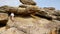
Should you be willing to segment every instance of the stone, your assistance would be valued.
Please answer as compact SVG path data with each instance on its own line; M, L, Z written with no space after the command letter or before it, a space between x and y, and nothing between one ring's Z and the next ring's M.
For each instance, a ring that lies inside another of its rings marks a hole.
M55 15L56 16L60 16L60 10L55 10L54 16Z
M56 16L58 17L55 19L60 21L60 16Z
M21 7L10 7L10 6L3 6L1 8L5 8L1 10L5 10L6 13L10 14L10 13L14 13L15 14L27 15L27 14L29 15L37 12L40 11L40 8L38 8L38 6L32 6L32 5L23 5L24 7L26 7L26 8L22 8L22 4ZM7 8L9 8L8 10ZM6 9L6 10L5 10Z
M9 11L9 9L10 7L6 5L2 6L1 5L0 9L5 11Z
M0 8L0 13L6 13L6 11L1 9Z
M21 5L18 7L25 8L26 8L26 12L24 13L30 14L34 14L39 11L40 11L40 8L38 6L26 5Z
M50 29L45 27L46 23L47 24L52 22L46 19L41 18L41 19L28 18L16 17L15 18L15 22L11 22L11 21L6 24L11 28L12 27L18 28L17 29L20 31L22 31L27 34L40 34L49 33ZM42 21L43 21L43 22L42 23ZM42 30L43 30L43 31L42 32Z
M2 6L1 5L0 10L4 10L6 14L7 13L12 13L10 12L15 13L16 13L17 9L17 7L13 7L5 5L6 6Z
M23 4L30 5L36 5L36 3L32 0L21 0L19 1Z
M60 12L59 12L60 10L55 10L55 8L54 7L39 8L38 6L35 6L35 5L24 5L24 4L19 6L19 7L3 6L3 7L0 7L1 9L0 10L1 12L0 12L0 16L2 16L2 17L0 17L0 21L2 21L2 24L4 24L5 23L6 24L6 26L3 26L6 27L6 31L5 28L1 27L0 32L1 34L51 34L52 33L52 34L56 34L57 31L56 30L58 30L59 33L59 30L60 30L59 28L60 28ZM14 22L10 19L10 15L9 15L9 20L7 19L8 16L7 16L8 14L13 13L15 14L15 17L14 17ZM6 22L3 22L3 20L8 20L8 22L6 21ZM23 17L21 15L23 15ZM29 15L28 17L27 15ZM7 14L7 15L4 14ZM4 15L5 15L5 16ZM6 16L7 16L7 17ZM25 17L26 16L26 17ZM6 17L6 18L5 17ZM1 23L1 22L0 22ZM7 24L6 24L7 23ZM57 28L57 29L56 29Z
M8 29L5 31L1 33L0 34L26 34L24 32L20 31L13 27L9 29Z
M52 10L56 10L55 9L54 7L44 7L44 9Z
M0 34L5 31L6 31L6 27L0 27Z
M48 19L48 20L57 19L57 16L53 15L57 12L53 10L41 9L39 9L41 10L36 13L38 17L39 15L40 17Z
M17 12L15 13L18 14L25 14L26 11L27 14L26 9L27 8L18 8Z
M2 26L6 25L6 24L8 20L8 14L4 13L0 13L0 26Z

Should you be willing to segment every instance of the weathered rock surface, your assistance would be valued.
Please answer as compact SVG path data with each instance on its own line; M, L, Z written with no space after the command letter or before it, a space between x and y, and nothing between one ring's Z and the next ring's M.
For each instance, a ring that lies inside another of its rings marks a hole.
M10 28L2 33L0 33L1 34L24 34L24 32L20 31L13 27L11 28Z
M4 13L0 13L0 27L4 25L6 25L6 24L8 21L8 14Z
M8 20L8 14L6 13L0 13L0 21L3 20Z
M54 32L56 33L55 31L60 28L59 26L60 26L60 12L52 8L49 9L47 8L46 10L45 8L40 8L36 6L32 6L32 5L21 5L21 6L16 8L16 7L10 7L9 6L7 8L4 8L4 7L0 8L1 9L1 12L0 13L2 14L0 16L2 16L2 17L0 17L1 18L0 21L2 20L7 20L8 17L8 15L5 15L5 13L9 14L9 13L15 13L15 18L14 18L14 22L12 22L9 15L9 19L8 22L5 23L6 24L6 32L4 28L1 29L1 34L8 34L9 32L10 34L50 34L50 33L54 33ZM26 17L23 17L21 15L25 15ZM27 15L29 14L30 16L28 18ZM2 21L2 25L4 22ZM31 13L33 16L30 15ZM54 29L54 28L57 28L57 29ZM9 7L9 9L7 9ZM4 9L1 8L4 8ZM16 15L16 14L18 14ZM13 27L15 27L13 28ZM5 10L6 9L6 10ZM51 10L50 9L51 9ZM7 17L6 16L7 16ZM5 18L6 17L6 18ZM1 23L1 22L0 22ZM6 23L7 23L7 24ZM2 30L3 29L3 30Z
M54 19L59 20L58 18L60 13L54 10L52 10L40 9L41 10L36 13L36 14L44 18L46 18L50 20Z
M5 5L6 6L1 6L0 9L0 34L60 34L60 10L57 10L53 7L46 7L42 8L35 5L37 4L32 0L20 0L23 5L19 5L19 7L13 7ZM14 21L12 21L10 17L11 17L10 14L10 13L14 13L15 18L14 16L13 19L14 17Z
M35 4L37 3L32 0L21 0L19 1L23 4L30 5L37 5Z
M15 22L12 23L11 21L6 24L10 27L14 27L21 31L25 32L23 33L32 34L45 34L45 33L49 34L50 30L52 30L52 29L57 27L57 29L60 24L60 21L55 21L57 22L53 21L50 21L46 19L40 18L40 19L28 18L15 17Z
M6 27L1 27L0 30L0 34L6 31Z
M53 7L44 7L44 9L51 10L55 10L55 8Z
M22 5L19 7L14 7L4 6L0 7L1 12L10 13L20 14L23 15L27 15L35 13L41 9L37 7L39 6L26 5ZM24 7L26 8L21 8ZM2 10L2 8L3 8L3 9ZM8 8L8 9L7 10L7 8Z
M49 29L46 28L44 28L45 25L52 22L45 19L35 20L34 18L19 18L19 17L15 17L15 22L11 23L11 21L7 23L7 24L9 27L16 27L18 30L23 31L24 33L26 33L26 34L42 34L45 33L45 31L48 33ZM43 29L44 31L42 31ZM42 21L44 21L42 22ZM46 21L47 21L47 22ZM46 23L45 23L46 22Z

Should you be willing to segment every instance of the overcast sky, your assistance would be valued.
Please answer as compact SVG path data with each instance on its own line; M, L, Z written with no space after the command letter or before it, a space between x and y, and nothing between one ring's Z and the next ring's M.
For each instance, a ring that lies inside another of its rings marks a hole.
M60 0L34 0L37 4L37 6L42 7L55 7L55 8L60 10ZM0 0L0 6L7 5L14 6L18 6L22 3L20 3L19 0Z

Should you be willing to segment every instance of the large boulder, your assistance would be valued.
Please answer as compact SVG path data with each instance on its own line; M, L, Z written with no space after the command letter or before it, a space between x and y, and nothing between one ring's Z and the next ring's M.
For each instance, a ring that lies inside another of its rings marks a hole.
M19 8L21 7L22 8L27 8L24 10L27 10L23 13L27 15L30 14L34 14L39 11L40 11L40 8L38 6L28 5L20 5Z
M6 25L6 24L8 20L8 14L4 13L0 13L0 26L2 26Z
M21 0L19 1L23 4L30 5L36 5L36 3L32 0Z

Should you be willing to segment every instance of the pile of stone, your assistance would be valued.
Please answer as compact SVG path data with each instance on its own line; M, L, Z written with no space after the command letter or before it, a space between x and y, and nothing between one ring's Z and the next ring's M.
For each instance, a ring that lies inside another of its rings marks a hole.
M0 9L0 34L60 34L60 10L57 10L53 7L46 7L42 8L35 5L37 4L32 0L21 0L19 1L23 4L18 6L20 7L13 7L5 5L6 6L1 6ZM14 21L13 23L11 19L10 18L10 14L13 13L15 14Z

